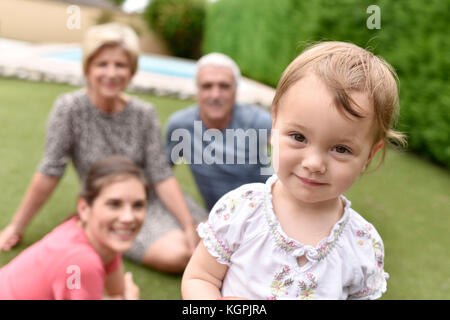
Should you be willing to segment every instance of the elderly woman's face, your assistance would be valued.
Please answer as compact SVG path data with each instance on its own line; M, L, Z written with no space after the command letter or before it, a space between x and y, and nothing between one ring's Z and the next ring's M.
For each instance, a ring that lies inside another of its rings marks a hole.
M131 79L131 66L129 57L125 50L119 46L108 46L99 50L90 61L87 72L87 78L89 85L89 90L92 90L96 94L104 98L117 98L120 94L128 85Z

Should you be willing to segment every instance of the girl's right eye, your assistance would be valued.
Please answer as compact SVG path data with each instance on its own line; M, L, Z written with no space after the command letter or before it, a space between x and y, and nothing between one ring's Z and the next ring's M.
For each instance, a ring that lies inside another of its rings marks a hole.
M117 200L110 200L112 201L108 201L107 204L110 207L114 209L119 208L121 204L121 202Z
M298 142L304 143L305 141L306 143L306 139L302 134L296 133L292 134L291 133L291 137Z

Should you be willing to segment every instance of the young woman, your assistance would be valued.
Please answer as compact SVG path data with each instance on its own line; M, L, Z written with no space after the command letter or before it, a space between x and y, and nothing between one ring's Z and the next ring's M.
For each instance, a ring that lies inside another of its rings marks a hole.
M124 275L121 254L129 250L144 221L147 210L148 184L144 173L128 158L116 156L107 158L94 164L87 173L77 204L77 214L62 223L42 239L25 250L0 270L0 300L8 299L31 300L43 299L47 300L60 299L101 299L107 296L117 299L139 299L139 289L133 282L130 273Z

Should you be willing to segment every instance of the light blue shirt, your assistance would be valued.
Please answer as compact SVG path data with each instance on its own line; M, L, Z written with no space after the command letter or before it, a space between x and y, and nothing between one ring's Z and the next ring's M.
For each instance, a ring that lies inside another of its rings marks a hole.
M258 182L265 182L273 172L270 166L270 158L267 153L267 148L272 122L270 113L256 106L246 106L236 104L233 109L232 120L225 130L207 129L200 120L198 106L194 106L178 111L171 115L168 121L166 131L166 144L169 161L173 166L181 157L190 167L200 192L209 210L226 193L244 184Z

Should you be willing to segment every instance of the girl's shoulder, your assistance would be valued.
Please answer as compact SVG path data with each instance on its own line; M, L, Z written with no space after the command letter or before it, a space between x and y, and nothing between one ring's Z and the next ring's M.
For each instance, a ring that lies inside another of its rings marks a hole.
M386 290L386 281L390 275L384 271L384 245L380 235L372 223L371 223L354 210L350 208L346 240L344 248L346 249L345 259L352 267L354 280L349 292L349 299L378 299Z
M356 265L364 268L365 269L382 270L384 263L384 246L382 238L373 224L368 221L353 209L349 208L349 217L346 229L345 243L344 247L347 251L349 259L353 260Z
M257 213L261 211L260 208L265 205L265 202L267 198L267 191L266 184L260 183L252 183L248 184L245 184L225 194L214 206L211 211L210 215L223 216L227 220L237 212L239 212L239 216L246 219L249 215Z
M360 243L361 238L372 239L375 241L382 241L381 237L374 225L367 220L360 214L353 209L348 207L349 212L348 231L349 236L355 241Z
M215 205L212 209L206 223L201 223L197 230L205 246L212 255L217 258L219 262L226 264L230 264L232 255L238 248L255 234L260 231L262 221L265 189L263 183L253 183L244 185L225 194Z

